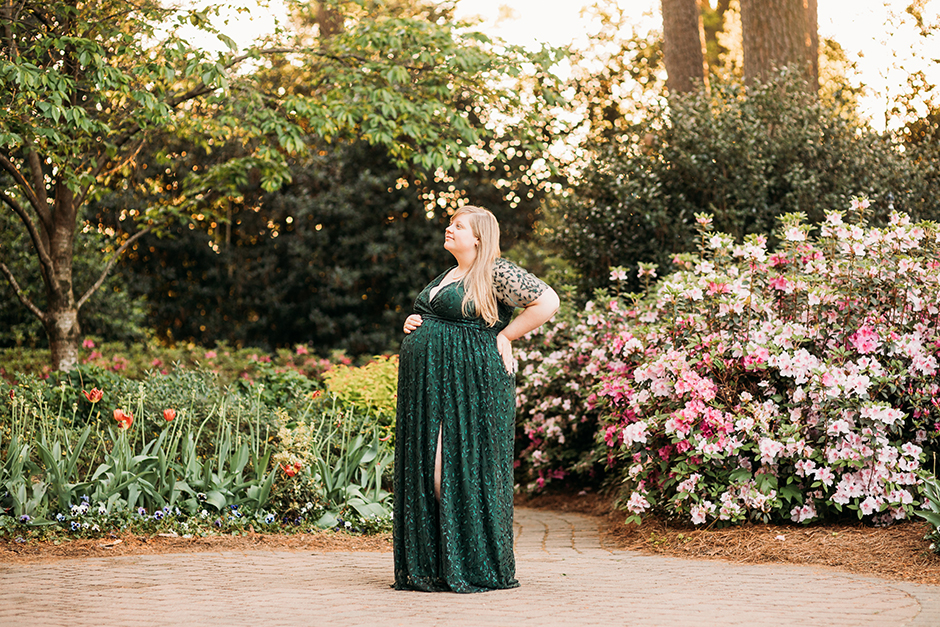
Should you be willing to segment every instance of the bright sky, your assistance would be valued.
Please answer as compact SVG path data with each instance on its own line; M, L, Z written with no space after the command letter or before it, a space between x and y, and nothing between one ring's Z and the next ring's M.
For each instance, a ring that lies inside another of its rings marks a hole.
M887 103L896 97L911 71L924 70L933 82L940 83L940 40L927 41L918 35L909 20L905 23L898 19L911 0L819 0L819 36L834 38L857 64L858 74L852 79L868 88L861 105L864 113L878 129L885 127L884 113ZM560 46L583 38L589 27L587 19L581 16L581 7L592 4L594 0L461 0L457 10L460 17L480 16L484 20L480 27L482 31L516 44L537 46L539 42ZM660 0L620 0L620 5L640 23L658 27ZM252 11L251 19L241 19L230 32L238 32L242 41L273 29L273 19L268 11ZM923 0L927 22L940 24L940 0Z

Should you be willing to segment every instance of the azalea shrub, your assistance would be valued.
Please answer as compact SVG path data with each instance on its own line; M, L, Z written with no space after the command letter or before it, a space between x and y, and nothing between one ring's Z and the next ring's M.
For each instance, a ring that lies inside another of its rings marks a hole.
M807 225L802 213L781 217L778 249L769 252L765 236L749 235L739 244L731 236L711 231L711 216L698 215L699 251L675 257L676 270L629 303L614 299L596 319L607 342L593 350L586 366L598 370L598 385L586 405L601 404L599 433L609 454L614 482L622 487L620 502L634 522L653 511L696 524L732 524L747 520L808 522L850 514L879 524L905 518L914 511L922 482L922 464L936 453L940 417L937 382L940 302L940 225L929 222L914 224L905 215L892 213L889 224L878 229L865 223L866 200L855 199L850 212L830 212L819 226Z
M595 389L600 384L602 370L610 365L609 349L617 340L616 335L627 321L625 309L619 306L619 300L600 290L595 299L582 308L575 307L570 294L565 294L559 313L549 322L520 339L514 346L520 374L518 379L515 477L518 491L533 494L552 487L589 485L600 481L604 474L606 452L597 434L601 409Z

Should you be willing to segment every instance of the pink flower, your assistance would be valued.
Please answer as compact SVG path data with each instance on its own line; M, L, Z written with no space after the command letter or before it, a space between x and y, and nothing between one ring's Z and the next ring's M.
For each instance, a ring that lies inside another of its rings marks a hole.
M878 510L881 505L875 497L869 496L860 504L860 509L864 515L868 515Z
M789 241L793 241L800 242L805 241L806 237L806 233L798 227L790 227L785 233L785 239Z
M306 355L308 354L308 350L305 345L297 345L296 350L296 355Z
M880 338L876 331L871 327L867 325L862 325L849 339L850 343L854 346L859 353L864 354L872 353L878 350L881 344Z
M814 473L816 480L822 483L827 486L832 486L834 479L834 475L831 470L827 467L822 467L815 470Z
M760 440L759 444L759 448L761 455L761 463L771 463L779 453L784 450L784 445L781 443L765 437Z
M633 492L626 506L628 510L636 514L641 514L650 507L650 504L641 492Z
M729 293L730 289L728 285L724 283L718 283L711 280L708 284L707 294L712 295Z
M206 352L204 358L207 359L213 359L217 357L217 355L216 351L211 350Z
M779 275L770 281L770 286L775 289L782 292L787 293L791 293L793 290L793 284L785 278Z
M858 210L867 208L870 206L870 202L867 198L861 197L856 197L852 199L851 204L852 209L858 211Z
M86 338L83 342L82 344L83 348L93 348L95 347L95 343L90 339Z

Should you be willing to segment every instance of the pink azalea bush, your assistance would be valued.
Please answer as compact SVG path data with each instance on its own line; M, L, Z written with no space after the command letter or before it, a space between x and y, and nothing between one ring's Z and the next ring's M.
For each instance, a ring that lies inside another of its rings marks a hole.
M862 220L866 201L853 202L853 220L834 212L818 228L805 224L799 213L781 218L780 246L771 253L763 236L748 236L742 244L712 230L709 216L698 216L700 233L699 253L678 255L676 270L627 306L622 298L600 299L591 309L573 316L577 325L558 359L572 373L578 396L570 397L574 418L560 421L553 397L565 397L565 387L527 351L523 373L532 366L520 391L524 433L556 433L537 442L530 434L527 456L521 458L531 477L565 468L563 455L556 451L557 433L550 428L561 423L562 435L576 420L601 416L595 432L612 465L614 483L623 487L621 504L636 522L653 510L697 524L732 524L746 520L809 522L850 512L881 524L907 517L915 509L921 486L921 465L934 449L940 418L935 379L939 365L940 259L937 257L940 224L911 222L899 214L884 228L871 228ZM539 384L551 394L538 397Z
M549 323L527 335L515 346L520 375L517 391L517 436L516 475L520 492L536 493L549 486L570 481L582 485L597 479L611 459L598 434L599 419L603 404L595 391L612 366L612 352L621 347L621 330L635 318L635 313L625 308L620 299L602 294L579 311L565 306Z

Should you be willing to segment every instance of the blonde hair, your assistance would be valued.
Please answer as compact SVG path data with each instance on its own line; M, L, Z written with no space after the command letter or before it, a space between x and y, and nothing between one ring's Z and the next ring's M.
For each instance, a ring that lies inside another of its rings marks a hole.
M494 215L489 211L480 207L468 205L460 208L451 218L451 223L460 216L468 216L471 229L474 236L479 242L473 264L463 279L465 291L462 303L462 310L465 315L477 314L490 326L495 325L499 319L496 296L493 285L493 273L495 260L500 257L499 236L499 225ZM470 311L471 301L476 311Z

